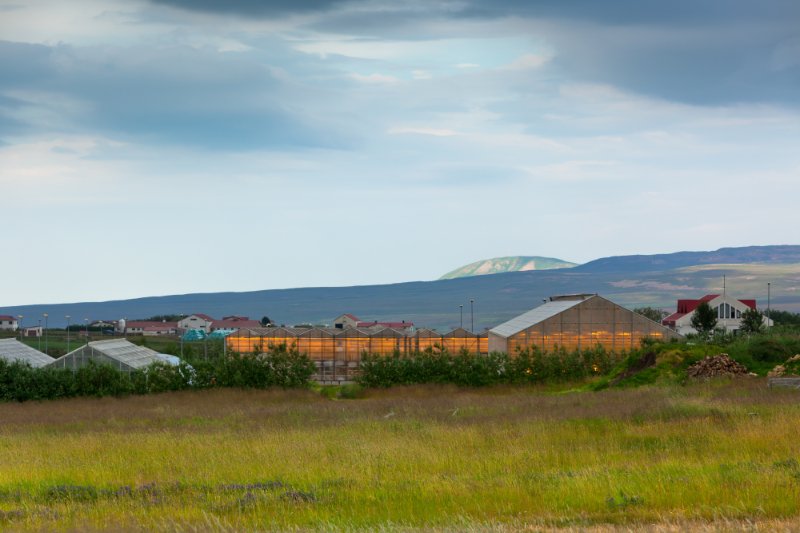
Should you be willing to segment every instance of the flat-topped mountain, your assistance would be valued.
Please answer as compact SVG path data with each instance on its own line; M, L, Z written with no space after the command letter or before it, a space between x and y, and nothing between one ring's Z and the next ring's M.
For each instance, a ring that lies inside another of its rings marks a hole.
M445 274L438 279L443 280L472 276L525 271L570 268L577 266L578 264L555 258L536 256L508 256L477 261L461 267Z

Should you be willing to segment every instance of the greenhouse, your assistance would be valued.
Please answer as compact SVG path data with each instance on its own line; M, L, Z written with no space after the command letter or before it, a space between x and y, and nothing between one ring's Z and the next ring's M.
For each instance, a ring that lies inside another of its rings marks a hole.
M472 353L488 353L488 341L486 335L474 334L460 328L448 333L443 334L427 329L420 329L414 332L390 328L384 328L377 331L366 330L358 328L303 328L267 327L265 328L242 329L227 337L228 349L242 353L265 351L282 344L288 347L294 347L314 360L329 360L360 361L363 354L384 355L406 355L430 349L438 350L447 349L455 354L465 348Z
M17 362L27 363L34 368L42 367L54 362L53 358L13 338L7 339L0 339L0 359L10 363Z
M595 294L553 296L542 305L490 330L488 336L488 350L513 354L523 349L535 347L544 352L564 349L570 351L593 348L600 346L610 351L627 351L639 347L643 339L667 340L682 338L676 332Z
M107 364L121 371L128 372L146 367L156 362L164 362L172 364L170 359L149 348L136 345L124 339L107 340L90 342L71 352L51 362L48 366L55 368L66 368L74 370L88 365L90 361L99 364Z

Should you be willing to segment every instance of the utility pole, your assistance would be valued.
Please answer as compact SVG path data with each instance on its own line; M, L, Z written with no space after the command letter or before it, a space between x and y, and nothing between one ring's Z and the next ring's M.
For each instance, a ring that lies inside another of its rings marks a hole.
M45 338L45 353L48 353L48 313L43 313L43 316L45 320L45 328L44 332Z
M471 332L474 333L474 299L471 298L470 301L471 324Z
M70 351L70 320L71 316L70 315L66 315L65 317L67 321L66 339L67 345L66 352L69 353Z
M771 283L769 282L767 283L768 289L768 298L767 315L768 321L767 326L769 329L771 320L770 314L771 287Z

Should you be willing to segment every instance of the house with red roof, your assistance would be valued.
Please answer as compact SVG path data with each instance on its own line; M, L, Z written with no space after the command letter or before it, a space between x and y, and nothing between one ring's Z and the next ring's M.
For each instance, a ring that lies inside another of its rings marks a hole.
M211 332L211 327L215 319L214 319L208 315L201 313L196 313L188 316L178 321L177 326L180 331L187 331L193 329L203 330L206 334Z
M212 332L220 329L236 330L244 328L258 328L262 326L260 322L256 320L250 320L249 317L243 316L228 316L220 320L213 320L210 329Z
M349 313L338 316L334 321L334 327L338 329L355 328L360 321L360 319L354 315Z
M401 321L390 321L386 322L376 321L364 321L351 314L342 314L334 320L334 327L338 329L356 328L369 330L373 331L386 328L402 330L410 330L414 328L413 322L403 320Z
M15 331L18 329L18 325L17 318L13 316L9 315L0 315L0 330L9 331Z
M748 309L757 309L757 303L755 299L737 299L725 294L709 294L697 299L678 299L676 312L668 316L662 320L662 325L669 327L682 335L698 332L690 325L695 310L701 303L706 302L717 313L717 329L723 329L727 332L734 332L740 329L742 316ZM772 325L772 321L764 316L764 324L768 327Z
M409 330L414 328L413 322L403 320L399 322L393 321L373 321L371 322L361 321L357 323L356 327L360 329L364 329L368 331L389 328L399 330Z
M142 321L124 321L125 327L124 333L127 335L140 335L149 336L172 335L176 335L178 326L176 322Z

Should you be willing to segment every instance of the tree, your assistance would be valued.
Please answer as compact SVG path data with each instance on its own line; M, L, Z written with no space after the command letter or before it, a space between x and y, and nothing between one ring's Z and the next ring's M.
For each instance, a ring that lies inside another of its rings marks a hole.
M800 326L800 314L776 309L771 309L769 318L774 321L775 325L784 326Z
M260 321L261 325L265 327L269 324L272 324L272 321L267 316L263 316Z
M762 332L764 328L764 315L756 309L750 308L741 315L741 324L740 329L743 333L754 334Z
M707 337L716 328L717 322L717 312L706 302L701 302L697 307L694 312L691 319L691 326L702 336Z
M643 316L653 321L660 323L668 314L667 312L661 309L650 307L641 307L634 309L634 312Z

